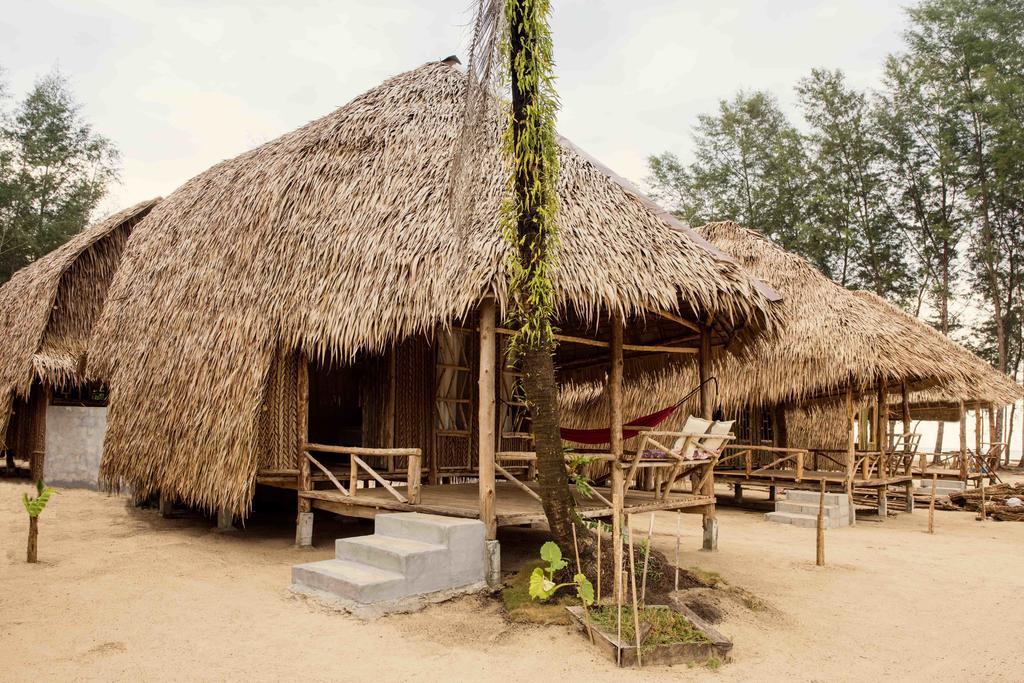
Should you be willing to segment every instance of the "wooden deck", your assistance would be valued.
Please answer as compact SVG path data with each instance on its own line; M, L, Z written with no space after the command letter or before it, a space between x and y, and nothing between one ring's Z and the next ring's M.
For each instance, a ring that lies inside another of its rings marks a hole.
M313 508L347 516L371 518L381 511L417 512L471 518L479 518L479 486L475 483L442 485L426 485L421 488L419 504L400 503L383 488L359 488L355 497L347 496L337 490L316 490L303 492L299 495L310 502ZM496 482L496 520L499 526L512 526L545 521L545 515L539 502L514 485L507 482ZM674 492L667 501L655 500L653 492L631 490L626 494L625 513L630 514L660 510L677 510L701 513L715 502L712 497ZM581 516L588 518L610 517L613 511L597 498L585 499L576 494L576 500ZM609 489L596 489L609 500L611 496Z
M966 478L964 477L959 469L954 468L932 467L930 466L923 470L916 465L913 469L913 476L920 479L927 480L931 478L933 474L940 480L964 481L973 482L978 486L985 478L992 479L990 474L975 471L967 473Z
M804 487L817 490L823 480L829 490L845 490L846 472L839 471L804 469L799 478L795 469L777 469L767 470L761 469L748 474L743 470L715 470L715 483L778 486L789 488L799 488ZM909 486L914 478L908 474L898 474L884 478L864 478L856 475L853 480L853 488L878 488L892 486Z

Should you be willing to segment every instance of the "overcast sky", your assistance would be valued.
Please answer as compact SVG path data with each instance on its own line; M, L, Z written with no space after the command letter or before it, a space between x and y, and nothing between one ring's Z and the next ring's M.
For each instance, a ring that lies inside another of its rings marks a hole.
M327 113L390 76L451 54L465 56L474 0L288 0L284 1L6 0L0 16L0 61L16 97L26 91L35 79L56 66L68 76L89 120L118 146L123 156L123 178L102 207L107 211L172 190L204 169ZM561 107L560 131L624 176L642 183L647 155L670 149L686 157L690 146L689 130L698 115L741 88L772 89L792 111L794 82L816 66L843 68L858 86L877 83L883 56L899 48L904 18L898 3L884 0L678 1L553 0L553 26Z

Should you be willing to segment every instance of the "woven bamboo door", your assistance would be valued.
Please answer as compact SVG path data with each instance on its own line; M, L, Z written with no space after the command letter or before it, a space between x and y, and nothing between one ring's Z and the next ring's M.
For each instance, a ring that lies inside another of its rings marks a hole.
M449 330L438 335L436 348L435 375L435 418L434 431L437 468L441 471L469 473L473 467L473 444L475 413L474 407L475 379L473 356L473 334L459 330Z

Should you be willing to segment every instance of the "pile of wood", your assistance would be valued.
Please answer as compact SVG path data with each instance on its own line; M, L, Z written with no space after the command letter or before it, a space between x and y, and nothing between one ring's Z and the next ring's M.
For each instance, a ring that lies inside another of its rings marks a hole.
M980 511L983 497L985 502L985 512L987 516L999 521L1024 521L1024 506L1011 506L1006 503L1010 498L1018 498L1024 501L1024 483L1005 483L981 488L974 488L949 495L950 503L958 509L973 511Z

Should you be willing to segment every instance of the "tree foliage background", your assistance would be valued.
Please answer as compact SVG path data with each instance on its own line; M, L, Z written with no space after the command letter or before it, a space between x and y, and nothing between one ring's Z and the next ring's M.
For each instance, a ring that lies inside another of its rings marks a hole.
M793 87L800 117L790 121L773 93L741 91L698 120L693 129L694 157L685 163L669 151L649 158L649 182L657 196L693 225L718 220L735 220L763 232L783 246L802 254L843 286L870 290L928 319L943 332L970 331L973 347L1001 371L1016 377L1022 366L1024 307L1024 2L1020 0L922 0L908 10L903 50L886 58L878 86L864 90L853 87L839 70L815 69ZM981 315L961 316L966 309Z
M93 212L118 174L119 163L117 150L111 142L95 132L85 120L65 78L55 71L39 79L23 99L14 103L0 70L0 283L5 282L17 270L59 246L87 226Z

